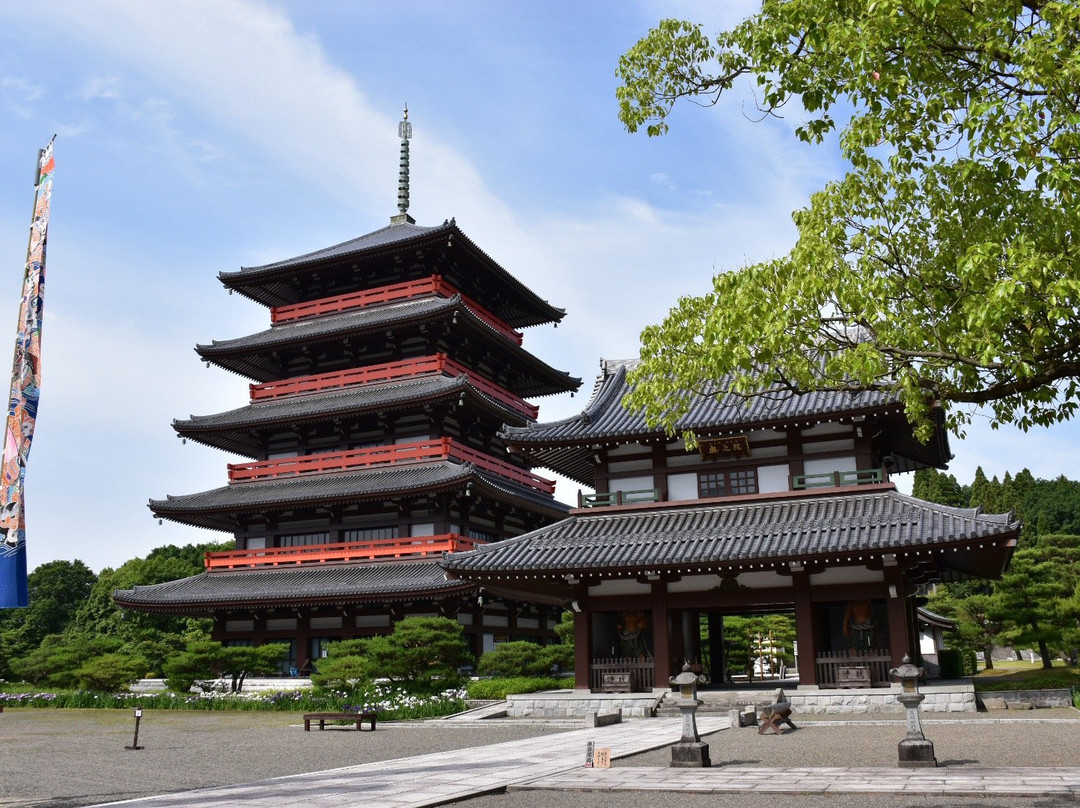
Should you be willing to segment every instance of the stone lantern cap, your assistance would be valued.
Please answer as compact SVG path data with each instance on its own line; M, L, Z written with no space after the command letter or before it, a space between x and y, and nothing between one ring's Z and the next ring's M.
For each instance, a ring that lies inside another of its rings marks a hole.
M909 655L905 654L901 665L890 670L890 676L895 679L904 680L915 680L925 676L925 669L914 665Z
M676 676L669 677L669 682L673 685L679 686L681 688L687 687L698 684L704 684L707 678L703 675L698 675L692 672L689 663L685 663L681 673Z

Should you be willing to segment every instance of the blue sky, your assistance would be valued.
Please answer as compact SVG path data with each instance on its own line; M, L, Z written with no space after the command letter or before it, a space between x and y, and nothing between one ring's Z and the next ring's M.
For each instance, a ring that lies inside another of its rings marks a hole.
M634 356L641 327L660 319L681 295L705 292L714 273L786 253L795 238L790 214L818 187L844 170L834 144L810 148L792 137L798 116L755 123L750 92L737 93L712 109L680 106L664 139L626 134L617 119L615 67L619 56L662 17L688 17L717 31L752 12L752 3L630 2L309 2L103 0L0 5L0 268L0 338L6 298L13 338L31 206L34 157L54 132L58 135L45 302L42 405L26 478L29 567L54 559L81 559L97 572L165 544L221 540L225 536L152 520L146 501L223 485L229 454L177 439L171 420L243 405L247 381L197 361L194 345L259 331L270 322L265 308L225 292L216 274L301 254L382 227L396 211L397 122L406 101L414 127L410 213L423 225L450 218L501 264L569 314L561 326L528 330L525 345L545 360L586 380L580 396L540 399L542 421L565 417L581 409L601 359ZM964 441L953 439L953 472L966 483L980 463L990 476L1027 467L1039 478L1070 474L1080 437L1072 424L1030 433L992 432L978 422ZM576 486L563 480L557 496L572 501Z

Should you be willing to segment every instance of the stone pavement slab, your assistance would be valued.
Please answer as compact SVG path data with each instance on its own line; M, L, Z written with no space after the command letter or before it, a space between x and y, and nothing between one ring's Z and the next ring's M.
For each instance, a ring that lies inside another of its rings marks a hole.
M584 792L615 794L647 794L905 795L909 797L984 797L997 796L1050 797L1080 800L1080 767L988 766L944 765L939 768L918 769L878 766L769 766L719 762L709 769L686 769L655 765L624 765L609 769L584 768L587 742L611 749L613 760L667 747L681 738L680 719L635 719L606 727L574 730L494 744L276 778L248 784L215 787L111 803L155 808L306 805L316 808L421 808L504 791L549 793L559 805ZM727 718L699 717L699 729L704 736L726 729ZM663 761L664 751L651 754Z
M640 719L604 727L570 731L554 735L298 775L247 784L204 789L103 804L163 808L234 806L241 804L255 808L303 804L315 808L362 806L366 808L421 808L497 791L574 768L583 768L587 743L592 740L599 747L610 747L613 760L678 742L682 729L681 719ZM704 734L722 730L727 717L698 720L699 731Z
M602 792L666 791L682 793L754 793L784 794L889 793L915 795L983 796L1013 794L1031 797L1070 795L1080 797L1080 768L986 767L901 769L873 768L787 768L723 765L705 769L678 769L655 767L604 769L572 769L511 786L510 790Z

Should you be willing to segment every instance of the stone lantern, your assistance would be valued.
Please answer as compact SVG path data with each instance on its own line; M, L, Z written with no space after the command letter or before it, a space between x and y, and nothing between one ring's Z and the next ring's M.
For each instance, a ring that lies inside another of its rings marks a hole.
M925 696L918 691L918 679L925 675L925 669L913 665L910 656L905 655L900 666L890 670L890 678L901 683L903 692L896 699L905 707L907 723L907 736L898 744L899 766L904 768L927 767L936 767L937 763L934 753L933 743L924 737L918 708Z
M672 759L670 767L711 767L708 744L701 741L696 724L696 710L702 703L697 697L697 685L706 683L705 677L694 674L686 663L680 674L669 679L673 688L678 688L680 696L677 706L682 714L682 739L672 746Z

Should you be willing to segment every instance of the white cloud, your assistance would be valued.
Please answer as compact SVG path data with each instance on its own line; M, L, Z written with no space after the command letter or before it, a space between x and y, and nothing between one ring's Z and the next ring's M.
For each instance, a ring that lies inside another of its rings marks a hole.
M37 100L44 94L44 88L39 84L31 82L24 78L9 76L0 77L0 88L10 92L24 101L29 102Z
M81 96L84 101L89 101L97 99L116 101L121 99L120 84L120 78L114 75L105 77L94 76L87 79L81 91Z

